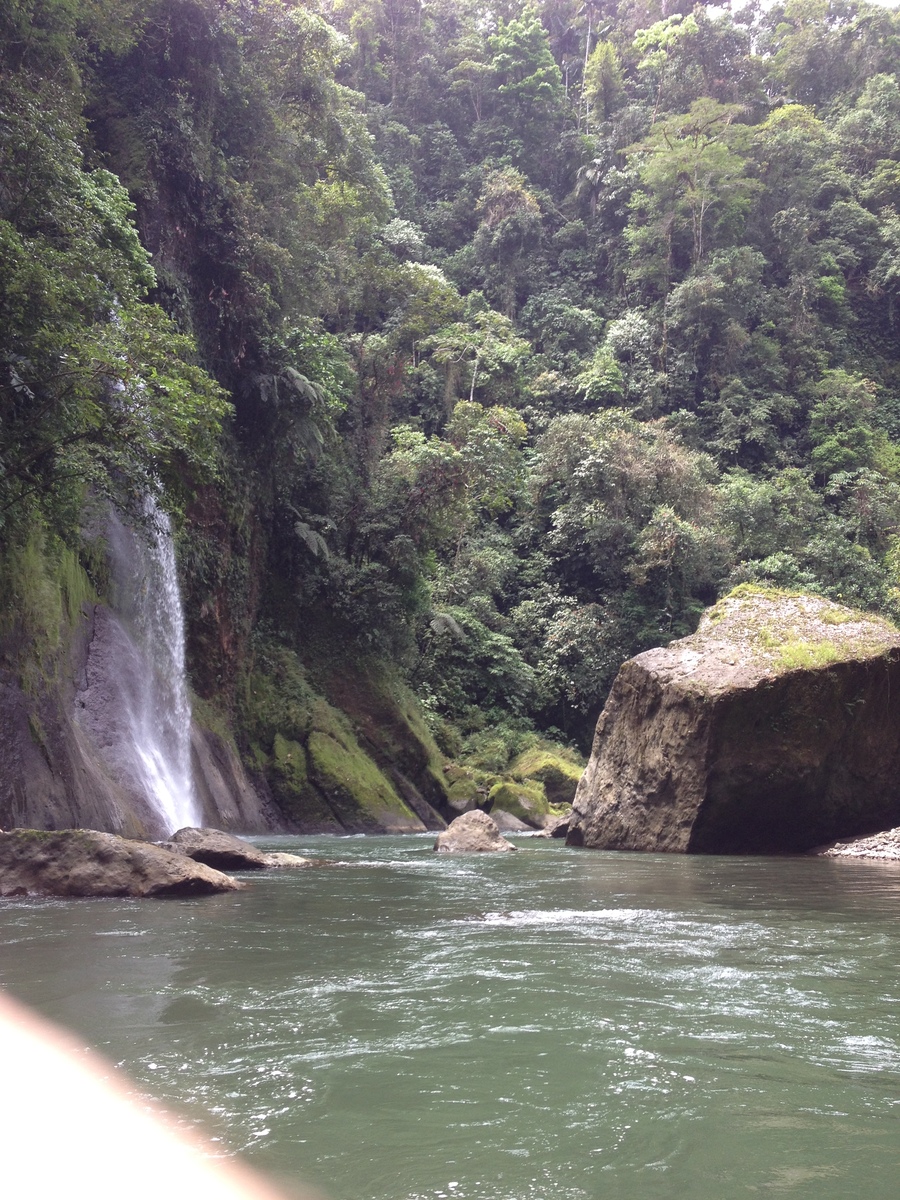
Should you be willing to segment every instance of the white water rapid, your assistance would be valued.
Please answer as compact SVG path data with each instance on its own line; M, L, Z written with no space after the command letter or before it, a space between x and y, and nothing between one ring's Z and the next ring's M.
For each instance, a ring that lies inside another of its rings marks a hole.
M191 712L185 674L185 632L170 521L153 498L144 500L144 526L137 529L128 528L116 514L111 515L107 532L112 580L113 605L128 646L119 645L122 654L114 690L120 707L114 756L118 770L132 791L139 790L151 810L151 821L165 835L185 826L203 824L192 780L190 749Z

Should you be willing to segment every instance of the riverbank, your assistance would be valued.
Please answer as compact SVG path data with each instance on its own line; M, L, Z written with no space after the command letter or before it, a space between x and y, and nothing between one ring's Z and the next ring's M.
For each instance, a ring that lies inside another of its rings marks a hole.
M819 856L835 858L850 858L877 859L889 861L900 861L900 826L863 838L847 842L839 842L825 850L819 852Z

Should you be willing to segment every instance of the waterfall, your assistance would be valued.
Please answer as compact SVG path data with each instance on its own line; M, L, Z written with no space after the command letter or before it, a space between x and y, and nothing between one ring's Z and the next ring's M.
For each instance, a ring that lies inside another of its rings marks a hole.
M170 521L153 497L147 496L143 504L143 521L138 529L129 528L115 512L110 516L107 528L111 581L111 597L117 628L107 638L114 650L97 667L117 677L105 682L107 715L106 760L111 761L120 780L148 809L150 831L166 835L183 826L203 824L193 785L190 751L191 712L185 673L185 630Z

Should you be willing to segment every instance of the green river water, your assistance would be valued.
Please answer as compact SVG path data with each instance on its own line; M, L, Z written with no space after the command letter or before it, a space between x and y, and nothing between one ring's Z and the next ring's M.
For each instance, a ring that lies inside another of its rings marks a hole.
M900 865L825 860L712 858L597 853L521 838L517 855L458 857L432 854L430 837L280 838L260 844L327 858L325 867L257 876L247 892L195 901L5 901L0 907L0 986L83 1035L131 1077L138 1091L162 1099L186 1122L283 1180L309 1180L334 1200L718 1200L745 1195L896 1200L900 1185Z

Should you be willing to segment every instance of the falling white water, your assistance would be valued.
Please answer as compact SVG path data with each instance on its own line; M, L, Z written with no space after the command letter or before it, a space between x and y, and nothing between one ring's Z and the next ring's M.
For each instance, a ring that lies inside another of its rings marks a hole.
M144 499L144 526L133 531L114 514L109 521L108 534L114 603L140 665L138 671L123 670L117 689L122 706L119 744L116 755L131 783L142 791L164 833L202 823L193 785L190 752L191 712L185 674L185 631L170 521L152 496Z

